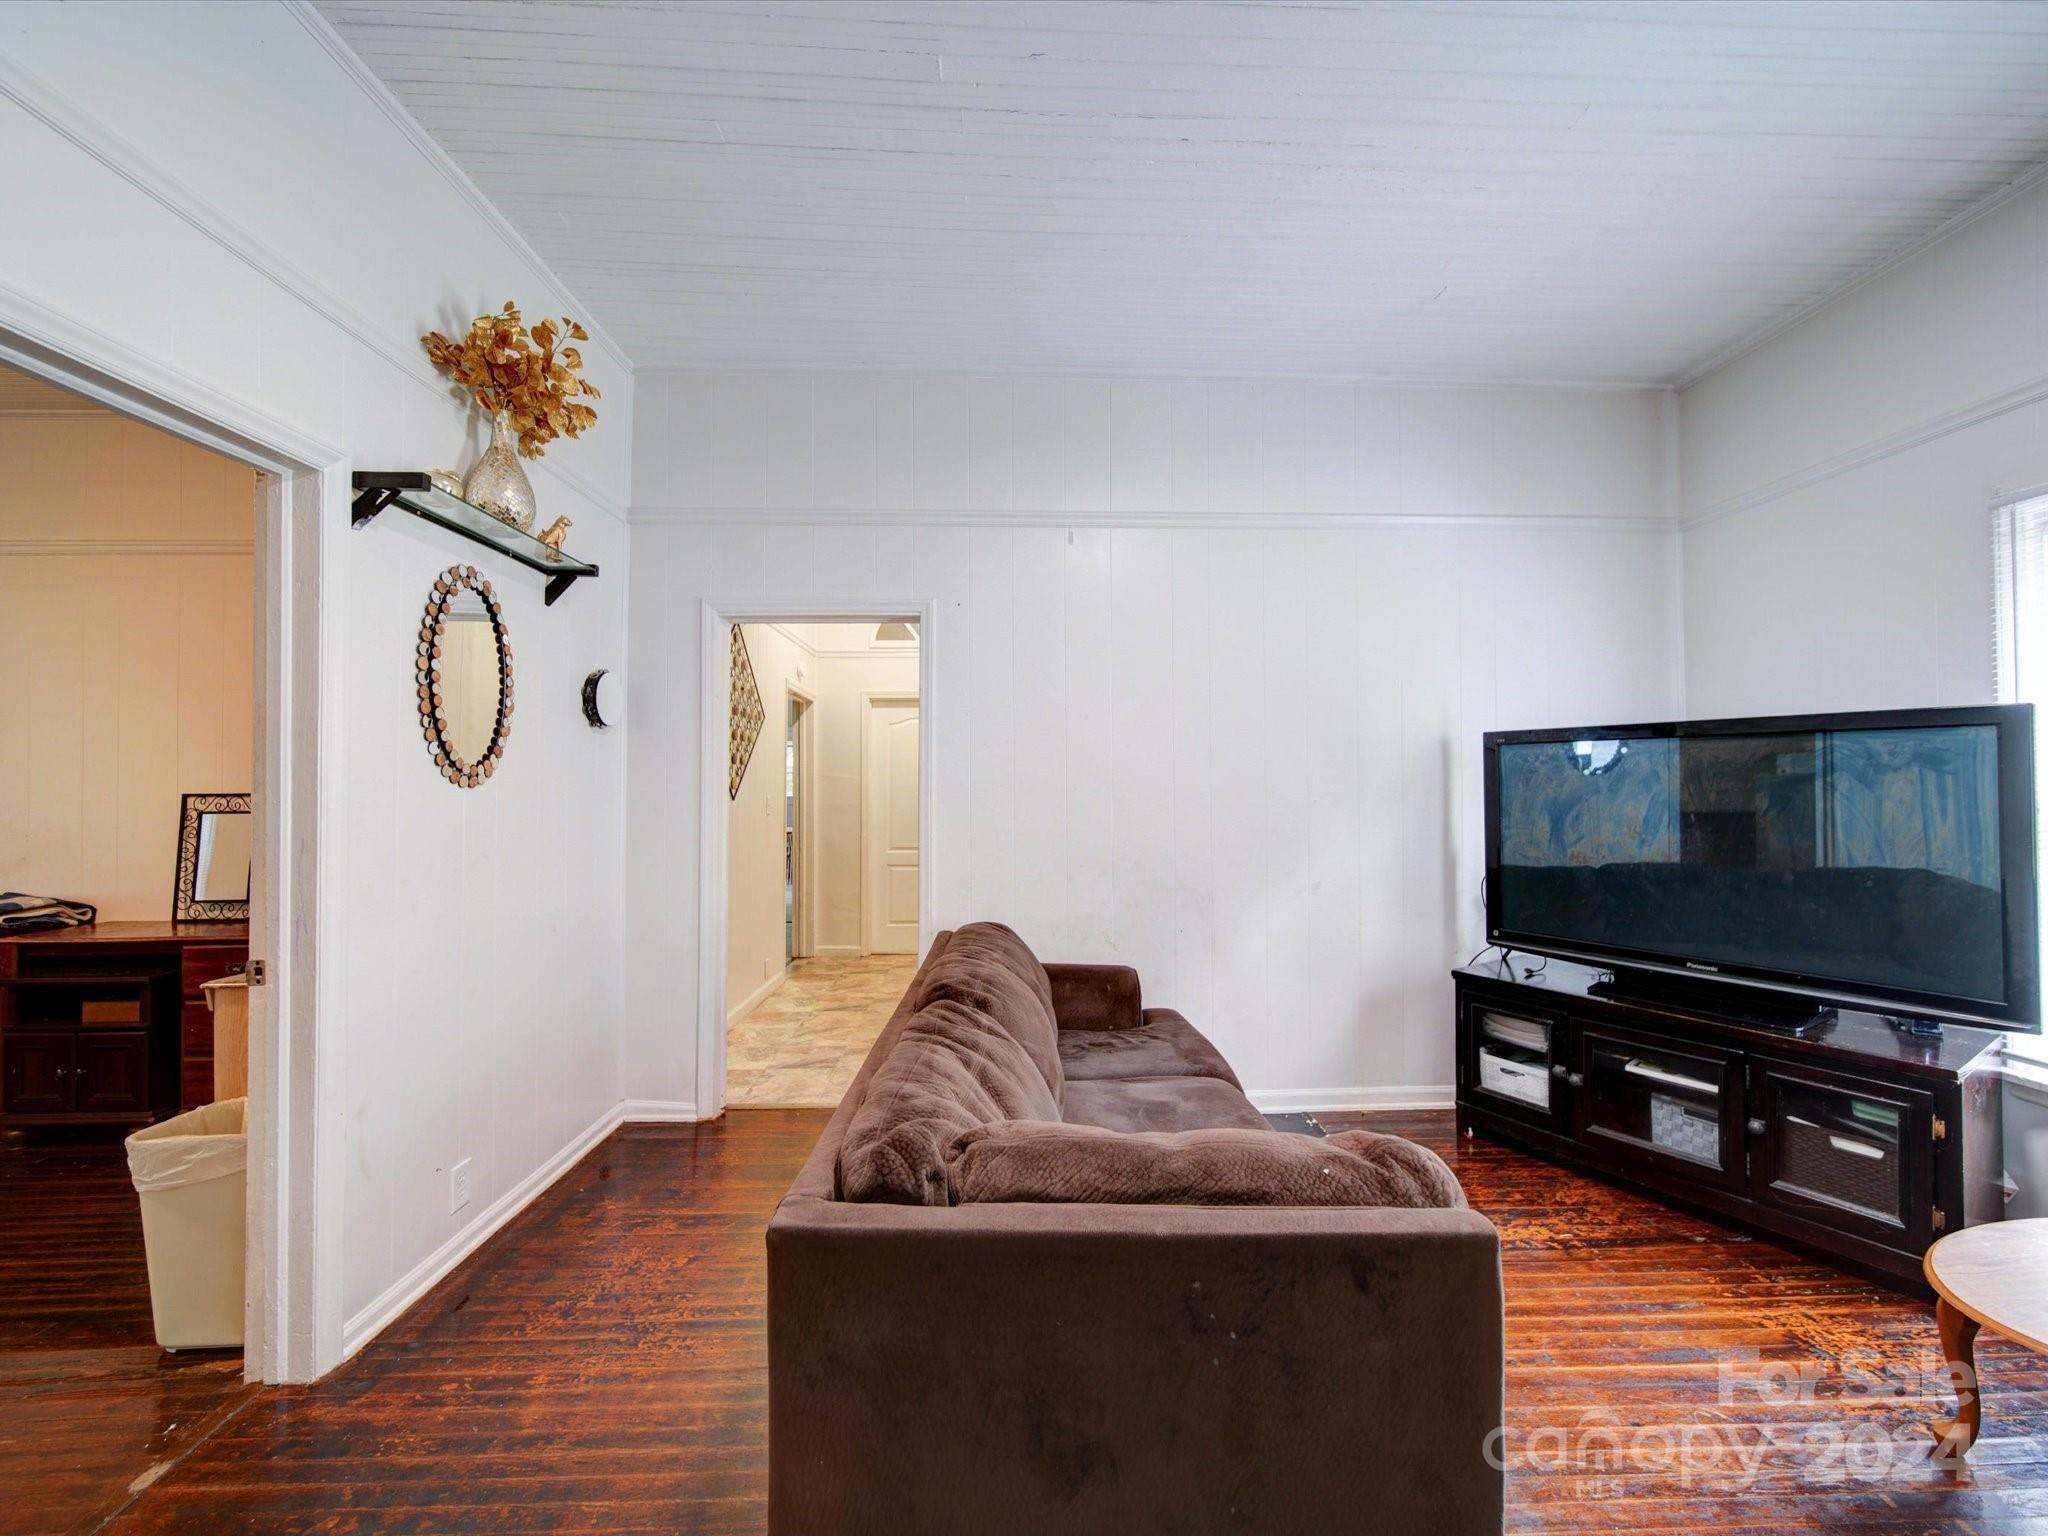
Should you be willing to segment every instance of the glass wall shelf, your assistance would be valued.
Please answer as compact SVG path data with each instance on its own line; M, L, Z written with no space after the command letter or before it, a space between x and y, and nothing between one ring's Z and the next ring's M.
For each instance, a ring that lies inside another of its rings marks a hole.
M426 472L358 472L353 475L352 527L362 527L393 504L429 522L462 535L548 577L543 605L551 606L578 578L598 576L599 567L559 552L537 538L432 485Z

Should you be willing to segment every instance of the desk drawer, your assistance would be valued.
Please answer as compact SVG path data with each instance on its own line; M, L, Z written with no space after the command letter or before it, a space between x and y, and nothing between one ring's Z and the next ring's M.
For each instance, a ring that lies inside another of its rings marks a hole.
M247 960L247 946L243 944L225 945L187 945L183 950L182 973L182 991L189 996L197 994L204 983L243 971Z

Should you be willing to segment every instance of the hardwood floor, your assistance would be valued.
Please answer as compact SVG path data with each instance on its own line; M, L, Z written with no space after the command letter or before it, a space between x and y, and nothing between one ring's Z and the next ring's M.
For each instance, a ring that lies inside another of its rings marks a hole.
M703 1126L628 1127L601 1147L349 1366L315 1389L266 1391L249 1400L111 1522L114 1533L760 1532L766 1479L762 1224L824 1122L823 1112L749 1110ZM2048 1363L1987 1335L1977 1354L1988 1388L1985 1437L1960 1480L1926 1461L1926 1422L1950 1411L1929 1305L1894 1295L1773 1246L1493 1144L1453 1145L1449 1114L1320 1117L1414 1136L1450 1156L1474 1204L1501 1225L1508 1299L1509 1529L1528 1532L1811 1531L2037 1533L2048 1529ZM83 1422L48 1441L53 1456L91 1428ZM0 1528L27 1531L15 1500ZM86 1414L116 1411L105 1397L78 1405Z
M167 1356L154 1343L138 1204L121 1143L48 1134L45 1142L0 1144L0 1532L54 1533L92 1530L127 1498L130 1484L190 1450L252 1393L242 1383L239 1352Z

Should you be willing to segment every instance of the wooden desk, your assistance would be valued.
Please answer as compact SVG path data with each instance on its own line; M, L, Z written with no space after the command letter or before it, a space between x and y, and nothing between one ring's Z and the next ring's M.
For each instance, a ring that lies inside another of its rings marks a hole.
M1925 1276L1937 1294L1937 1322L1947 1363L1954 1379L1959 1405L1958 1417L1934 1425L1937 1456L1947 1460L1967 1454L1978 1438L1981 1422L1981 1392L1974 1361L1974 1341L1980 1329L1986 1327L2033 1350L2048 1353L2048 1217L1988 1223L1943 1237L1925 1254Z
M15 936L0 941L0 1124L12 1130L39 1125L142 1124L213 1099L213 1025L201 989L206 981L241 970L247 963L248 935L246 922L190 923L128 921Z

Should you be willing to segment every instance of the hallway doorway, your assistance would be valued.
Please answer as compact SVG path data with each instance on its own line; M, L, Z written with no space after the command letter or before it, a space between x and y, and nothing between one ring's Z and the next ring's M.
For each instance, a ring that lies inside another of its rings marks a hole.
M915 618L852 621L766 620L728 625L732 718L726 805L725 1104L731 1108L836 1105L915 971L920 931L923 796L920 729L921 645Z
M803 957L793 962L785 982L729 1028L727 1064L727 1105L728 1109L836 1107L918 968L915 955Z

